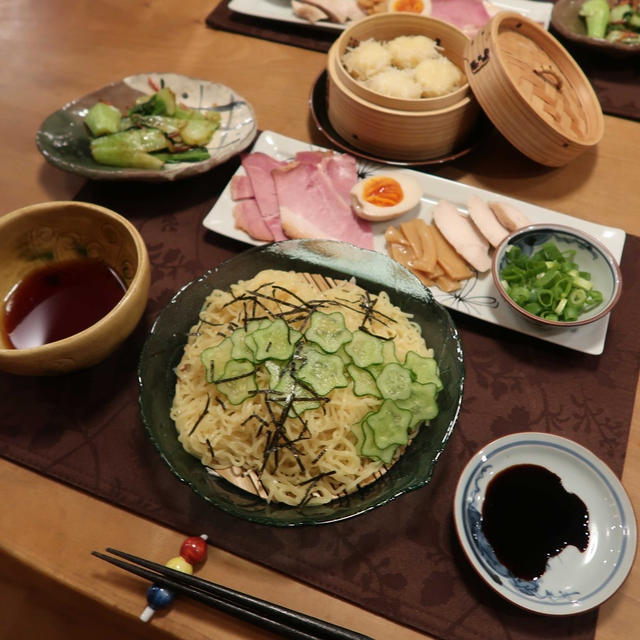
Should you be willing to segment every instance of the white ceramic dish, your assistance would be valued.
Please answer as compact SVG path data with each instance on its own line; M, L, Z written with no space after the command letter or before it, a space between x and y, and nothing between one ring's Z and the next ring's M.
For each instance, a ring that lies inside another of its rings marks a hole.
M509 435L490 443L471 458L460 476L454 499L454 515L457 534L468 559L484 580L503 597L523 608L548 615L565 615L583 612L599 605L611 596L623 583L633 563L637 542L637 528L631 503L624 489L610 468L586 448L566 438L544 433L527 432ZM481 515L485 489L494 476L505 469L517 464L534 464L542 466L560 477L566 491L576 494L585 504L589 513L589 544L583 553L570 545L549 561L545 572L538 580L528 581L517 578L497 560L481 529Z
M181 179L205 172L224 162L247 147L253 140L257 131L257 123L253 108L247 101L226 85L173 73L150 72L133 75L106 86L65 105L45 119L36 135L36 145L47 161L58 168L96 180L131 180L153 182L161 182ZM152 85L156 87L167 86L175 93L180 103L192 108L206 108L217 107L221 114L220 126L207 146L210 157L200 162L167 164L158 170L120 167L102 165L93 160L89 150L89 138L84 120L89 108L98 101L103 100L123 110L132 106L137 98L153 91Z
M581 352L597 355L603 352L609 319L608 315L590 325L573 329L548 329L539 327L512 312L501 298L492 280L491 273L487 272L465 282L461 290L448 294L434 287L430 288L436 300L448 308ZM462 211L466 211L466 202L473 193L486 200L501 200L512 203L528 216L532 223L550 223L561 224L583 230L597 239L608 248L619 264L626 236L623 230L589 222L548 209L484 190L416 171L407 170L420 181L424 194L420 205L395 221L396 224L419 215L430 223L432 207L440 200L445 199L453 203ZM232 213L233 203L228 185L203 221L205 227L222 235L253 245L263 244L235 227ZM265 131L258 138L252 150L264 152L281 160L293 157L297 151L312 149L316 147L270 131ZM375 249L386 254L384 232L389 223L378 223L373 225ZM379 172L386 167L370 162L358 160L359 175L370 175ZM237 172L244 173L242 167Z
M256 17L309 26L316 28L334 30L341 30L345 28L345 24L337 24L326 21L321 21L314 24L295 16L291 8L290 0L230 0L228 7L235 12ZM490 16L501 10L516 11L529 18L543 25L546 30L549 26L554 4L550 2L537 2L529 0L488 0L484 3Z

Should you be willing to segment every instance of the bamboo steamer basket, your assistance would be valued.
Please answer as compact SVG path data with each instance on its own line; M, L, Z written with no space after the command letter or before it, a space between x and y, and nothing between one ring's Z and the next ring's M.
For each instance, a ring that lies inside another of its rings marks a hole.
M351 76L341 61L347 49L364 40L388 41L399 36L424 35L436 41L440 47L441 53L447 57L462 70L464 66L465 51L469 43L469 37L456 27L440 20L409 13L395 12L397 13L376 14L360 20L344 30L328 51L328 67L342 83L346 87L357 96L385 108L414 111L440 110L457 103L465 97L471 94L469 83L465 83L454 91L442 96L414 99L409 99L386 96L370 89Z
M450 94L444 100L430 98L417 100L393 99L367 89L351 78L342 65L339 53L350 41L370 38L384 40L401 35L425 34L437 39L440 28L445 36L439 41L447 43L447 55L463 69L463 58L471 40L461 31L439 20L408 13L385 13L365 18L348 27L332 46L327 57L327 116L338 135L360 150L394 161L418 162L443 157L453 152L466 142L475 126L480 112L478 103L466 83L452 101Z
M590 83L580 68L563 46L550 34L535 22L513 12L501 12L492 18L486 27L477 33L471 41L465 61L465 71L474 94L486 114L500 132L520 151L538 163L554 167L563 166L600 141L604 131L604 120L600 104Z

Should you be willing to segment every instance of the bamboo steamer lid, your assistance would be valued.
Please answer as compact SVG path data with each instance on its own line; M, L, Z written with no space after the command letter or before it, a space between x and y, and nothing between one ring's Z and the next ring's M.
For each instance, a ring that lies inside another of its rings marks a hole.
M500 12L471 40L465 62L465 71L474 94L482 108L499 131L520 151L538 163L555 167L565 165L577 156L600 141L604 131L604 120L600 104L590 83L576 62L558 41L537 23L514 12Z

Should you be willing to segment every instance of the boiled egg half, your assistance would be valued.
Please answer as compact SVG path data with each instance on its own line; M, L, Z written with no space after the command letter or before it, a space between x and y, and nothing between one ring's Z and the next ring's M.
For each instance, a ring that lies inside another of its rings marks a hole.
M387 6L387 12L407 12L421 15L430 16L431 14L431 0L389 0Z
M358 217L372 221L385 221L396 218L406 213L418 205L423 194L422 187L416 178L407 173L399 171L394 171L381 174L372 175L358 182L351 190L351 202L352 208Z

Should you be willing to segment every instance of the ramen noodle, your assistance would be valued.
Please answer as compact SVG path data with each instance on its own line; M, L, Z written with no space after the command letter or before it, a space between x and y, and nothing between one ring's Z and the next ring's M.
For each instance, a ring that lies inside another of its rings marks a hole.
M349 332L361 329L386 339L385 344L392 345L400 363L410 351L430 359L434 355L422 338L419 326L408 315L392 304L385 291L374 297L352 281L336 282L294 272L263 270L250 280L237 282L227 290L214 289L206 299L196 324L192 327L181 360L176 368L177 380L171 415L177 428L179 440L187 452L195 456L213 473L232 469L236 475L253 477L255 492L266 500L294 505L323 503L356 490L385 471L385 462L361 455L361 439L356 426L381 405L381 399L368 394L356 395L352 381L308 402L305 410L286 410L287 402L272 391L273 384L266 362L255 370L256 387L243 401L233 404L222 390L221 372L213 373L218 382L209 382L202 352L220 344L235 331L247 327L250 322L272 322L274 318L285 318L289 332L305 332L312 309L328 314L339 311ZM399 445L390 463L394 462L405 448ZM409 431L415 436L416 426ZM304 337L297 344L304 346Z

